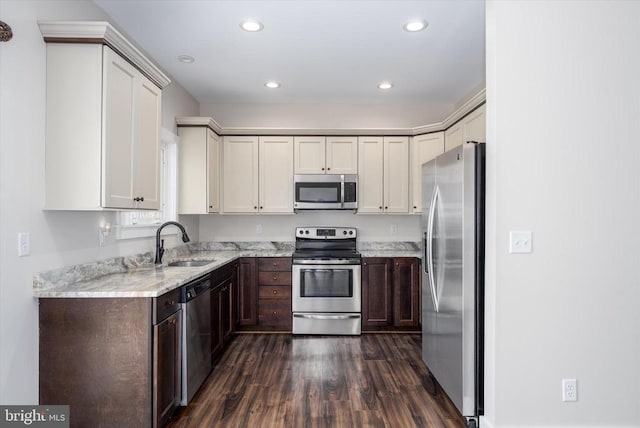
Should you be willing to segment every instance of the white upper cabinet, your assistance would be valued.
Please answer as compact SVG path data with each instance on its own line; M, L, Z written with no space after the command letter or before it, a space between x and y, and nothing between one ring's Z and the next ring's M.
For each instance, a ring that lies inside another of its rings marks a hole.
M222 210L226 213L293 213L293 158L294 148L293 137L262 137L228 136L223 138L223 203Z
M296 174L326 174L326 163L325 159L326 147L326 137L310 136L294 137L294 169Z
M263 213L293 213L293 164L294 142L293 137L259 137L259 211Z
M473 111L463 118L462 122L464 123L464 141L486 142L486 108L484 104L482 106Z
M258 196L258 136L224 136L223 141L223 204L222 208L225 213L257 213L259 201Z
M179 122L178 135L180 136L179 151L179 214L200 214L215 213L219 211L219 136L209 128L204 126L197 126L181 127Z
M411 143L411 196L410 211L413 213L420 213L422 210L422 165L427 162L433 159L444 152L444 140L445 142L444 132L435 132L437 133L426 134L413 137Z
M384 137L384 213L408 213L409 188L409 137Z
M359 189L358 208L358 213L408 213L409 185L409 144L408 137L359 137L358 150L359 162L358 185Z
M358 141L357 137L326 137L326 165L328 174L358 174Z
M486 142L486 109L484 104L468 114L455 124L445 131L445 151L447 151L462 144L467 141Z
M335 137L303 136L294 138L294 166L295 174L357 174L358 170L358 144L357 137Z
M453 125L445 131L445 151L451 150L452 148L457 147L462 145L464 136L463 124L461 120Z
M160 137L162 92L161 87L169 83L169 79L136 50L136 58L124 57L99 41L109 38L113 45L123 44L122 52L128 53L135 49L106 23L65 22L39 24L47 43L46 115L47 119L45 160L46 188L45 209L60 210L144 209L160 209ZM92 37L89 43L69 43L69 39L82 38ZM81 32L74 34L79 23ZM147 76L154 76L154 82Z

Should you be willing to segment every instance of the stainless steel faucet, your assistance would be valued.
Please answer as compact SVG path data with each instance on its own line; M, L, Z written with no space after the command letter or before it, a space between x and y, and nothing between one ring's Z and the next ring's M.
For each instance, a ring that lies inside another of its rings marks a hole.
M166 226L173 225L177 226L181 230L182 234L182 241L186 243L190 241L190 239L184 227L180 223L173 221L168 221L159 226L156 233L156 244L155 265L162 265L162 257L164 253L164 239L160 239L161 232Z

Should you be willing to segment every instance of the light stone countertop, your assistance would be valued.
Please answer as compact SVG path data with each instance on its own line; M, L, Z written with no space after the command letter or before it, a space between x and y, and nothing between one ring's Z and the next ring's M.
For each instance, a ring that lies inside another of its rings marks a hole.
M257 243L213 243L198 243L167 250L163 266L157 267L153 264L153 254L148 253L127 257L121 257L39 273L34 276L33 292L35 298L150 298L157 297L182 286L241 257L291 257L294 250L292 243L261 242ZM416 243L385 243L371 242L358 245L363 257L421 257L420 250ZM171 261L188 260L211 260L215 261L204 266L192 267L170 267L166 264Z

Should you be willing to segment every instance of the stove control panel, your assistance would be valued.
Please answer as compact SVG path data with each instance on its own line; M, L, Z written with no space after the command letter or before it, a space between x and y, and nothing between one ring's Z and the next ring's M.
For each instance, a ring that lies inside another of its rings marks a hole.
M323 227L298 227L296 230L296 238L303 238L323 240L324 239L352 239L357 237L357 233L356 228Z

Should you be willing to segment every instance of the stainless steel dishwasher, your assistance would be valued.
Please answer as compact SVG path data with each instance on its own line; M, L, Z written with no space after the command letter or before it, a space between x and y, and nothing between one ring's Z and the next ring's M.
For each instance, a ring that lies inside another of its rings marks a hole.
M181 405L186 406L191 400L209 374L212 368L211 357L211 315L210 276L208 275L183 286L181 297L181 302L184 318L182 335L183 339L182 348L182 386Z

